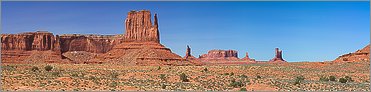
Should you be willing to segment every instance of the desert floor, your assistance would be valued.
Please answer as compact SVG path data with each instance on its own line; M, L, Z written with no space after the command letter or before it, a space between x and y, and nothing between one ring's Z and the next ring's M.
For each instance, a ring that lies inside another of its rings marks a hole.
M201 91L238 91L242 90L255 91L263 90L268 91L351 91L370 91L370 62L364 61L363 62L343 63L302 62L282 64L272 64L260 63L243 65L217 66L130 66L111 64L1 64L2 73L1 84L1 89L10 91L19 90L31 90L35 91L44 90L74 91L89 90L104 90L108 91L129 90L134 90L147 91L152 90L161 91L165 90L176 91L186 91L190 90ZM344 83L339 82L340 78L344 78L348 76L352 79ZM49 71L45 70L45 66L51 66L54 68ZM336 78L334 81L328 80L329 76L333 76ZM187 77L180 78L183 72Z

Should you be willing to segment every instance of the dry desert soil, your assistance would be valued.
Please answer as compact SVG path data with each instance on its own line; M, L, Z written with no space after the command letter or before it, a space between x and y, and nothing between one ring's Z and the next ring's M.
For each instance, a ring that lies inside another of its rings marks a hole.
M128 66L116 64L1 64L2 73L1 84L1 89L7 91L24 91L28 90L37 91L44 91L48 90L55 91L80 91L84 90L93 91L97 90L100 91L161 91L238 91L242 90L253 91L370 91L370 61L364 61L362 62L339 63L323 62L299 62L279 64L258 63L243 65L216 66L218 65L208 66ZM48 71L44 68L51 65L52 69ZM345 83L338 82L346 78ZM335 80L330 78L331 76L335 77Z

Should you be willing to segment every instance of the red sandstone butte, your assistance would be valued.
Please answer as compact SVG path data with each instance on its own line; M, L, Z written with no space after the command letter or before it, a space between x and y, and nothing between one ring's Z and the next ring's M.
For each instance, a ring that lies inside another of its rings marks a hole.
M1 34L1 41L2 45L1 52L1 58L2 62L21 62L19 63L26 62L38 62L42 61L49 62L53 62L60 61L61 57L60 47L59 40L59 36L54 36L52 33L44 31L39 31L35 32L28 32L16 34ZM42 60L37 60L37 59L41 59Z
M277 63L286 62L282 57L282 50L279 50L279 48L275 48L275 57L268 62L273 63Z
M355 52L342 55L335 59L333 62L353 62L364 61L368 61L369 63L370 59L370 45L367 45L367 46L360 50L358 50Z
M200 58L201 59L204 61L215 61L213 60L220 61L224 61L235 60L239 60L238 56L237 55L237 51L233 50L212 50L208 51L208 52L209 53L201 55Z
M151 15L150 11L144 10L139 11L133 11L129 12L127 17L125 21L125 30L124 36L123 43L113 46L112 50L104 54L103 57L104 60L108 60L108 62L119 62L130 65L182 65L188 62L181 62L185 60L177 54L170 52L172 51L161 44L160 43L157 15L155 14L154 18L154 22L152 25L151 19Z

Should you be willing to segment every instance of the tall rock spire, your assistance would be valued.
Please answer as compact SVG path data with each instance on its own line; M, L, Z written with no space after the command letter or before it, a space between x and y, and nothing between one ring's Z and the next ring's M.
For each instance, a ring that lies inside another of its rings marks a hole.
M150 11L144 10L140 10L142 11L131 11L129 12L125 21L125 25L126 29L124 36L124 41L127 42L155 42L159 43L159 36L158 25L157 14L155 14L154 19L155 19L154 24L153 26L152 24Z

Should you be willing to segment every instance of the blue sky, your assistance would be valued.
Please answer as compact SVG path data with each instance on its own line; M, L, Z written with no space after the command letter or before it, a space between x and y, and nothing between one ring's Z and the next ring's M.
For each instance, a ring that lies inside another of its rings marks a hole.
M145 9L158 14L161 43L179 55L184 56L187 44L192 48L192 54L196 56L207 53L208 50L215 49L229 49L238 50L239 58L243 58L245 52L249 52L250 57L259 60L268 60L274 57L274 48L279 47L283 52L283 58L289 62L300 61L317 61L332 60L345 53L353 52L366 46L370 41L370 10L369 2L2 2L1 10L2 33L15 33L39 30L46 30L58 34L70 34L74 33L85 34L124 34L124 21L127 13L131 10L140 10Z

